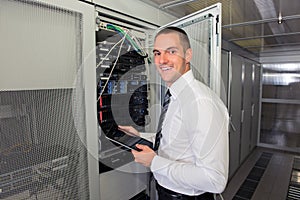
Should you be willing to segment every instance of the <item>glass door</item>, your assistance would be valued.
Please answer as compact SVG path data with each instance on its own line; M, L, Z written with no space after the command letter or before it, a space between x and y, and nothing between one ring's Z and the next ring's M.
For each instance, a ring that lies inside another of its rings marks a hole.
M300 94L299 90L300 80L299 76L300 68L300 63L271 63L262 65L262 90L261 113L261 118L259 142L259 146L269 147L284 150L299 152L300 146L299 138L300 128L299 124L300 118Z

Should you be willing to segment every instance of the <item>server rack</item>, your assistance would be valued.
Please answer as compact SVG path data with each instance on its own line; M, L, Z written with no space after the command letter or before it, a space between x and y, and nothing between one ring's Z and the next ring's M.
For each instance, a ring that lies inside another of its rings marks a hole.
M132 126L139 131L144 132L149 123L150 94L150 85L149 68L150 58L147 47L148 43L149 33L145 27L108 14L105 9L96 7L96 29L95 34L96 74L96 91L97 97L96 102L97 106L98 134L99 140L98 140L100 192L100 199L118 199L122 198L129 199L145 199L149 198L149 170L141 165L134 162L131 151L107 139L106 135L112 126L123 125L127 125Z
M148 60L148 54L142 45L143 38L139 38L135 35L133 30L114 24L98 20L98 31L96 31L96 68L97 90L97 116L99 124L99 172L102 173L110 169L114 169L132 161L132 155L119 145L108 140L105 136L112 126L123 125L130 125L140 131L145 131L145 126L147 122L149 112L148 109L149 104L148 93L149 89L148 82L149 81L147 72Z
M90 117L95 110L85 100L93 96L89 89L92 78L88 79L90 71L86 66L94 66L95 60L90 51L94 46L94 39L85 36L93 34L94 16L94 6L78 1L36 0L4 0L0 2L1 12L1 21L0 25L1 43L5 48L1 48L0 53L1 62L0 87L0 199L97 199L99 187L94 190L93 185L99 185L97 177L90 175L94 164L91 152L93 144L92 134L97 120Z

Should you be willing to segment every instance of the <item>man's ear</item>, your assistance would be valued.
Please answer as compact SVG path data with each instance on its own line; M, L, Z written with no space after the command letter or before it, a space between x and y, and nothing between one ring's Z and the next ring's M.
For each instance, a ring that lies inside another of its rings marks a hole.
M191 61L192 57L192 50L193 49L189 48L186 50L185 57L186 63L189 63Z

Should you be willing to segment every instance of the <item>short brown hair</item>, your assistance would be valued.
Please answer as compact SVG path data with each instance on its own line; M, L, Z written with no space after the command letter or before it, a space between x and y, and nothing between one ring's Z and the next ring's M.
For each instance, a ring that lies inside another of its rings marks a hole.
M162 29L156 34L155 39L156 41L157 36L162 35L160 34L165 34L174 33L178 34L178 35L180 39L181 45L183 46L184 50L188 50L186 49L191 48L190 42L187 34L183 29L177 27L169 26L171 27L167 27Z

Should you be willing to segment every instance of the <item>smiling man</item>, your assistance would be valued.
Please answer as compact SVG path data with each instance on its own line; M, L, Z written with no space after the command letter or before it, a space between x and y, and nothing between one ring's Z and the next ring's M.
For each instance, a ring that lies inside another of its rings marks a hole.
M192 50L188 39L186 34L180 29L177 30L181 32L171 31L174 29L166 29L160 32L161 33L156 36L155 40L153 54L154 52L154 59L157 69L160 74L162 78L166 83L169 88L179 77L185 73L190 70L190 61L192 57Z
M154 61L158 71L168 88L168 102L163 107L162 115L165 117L160 119L158 131L151 139L156 144L153 150L147 146L141 145L136 145L141 151L132 150L135 161L149 167L154 176L159 199L161 200L176 199L188 199L207 200L214 199L214 193L221 193L225 188L227 182L228 176L228 113L226 108L218 96L206 86L195 79L190 68L190 63L193 54L188 37L184 30L174 27L168 27L158 32L155 38L154 47ZM132 127L124 126L119 126L120 129L128 133L144 136Z

